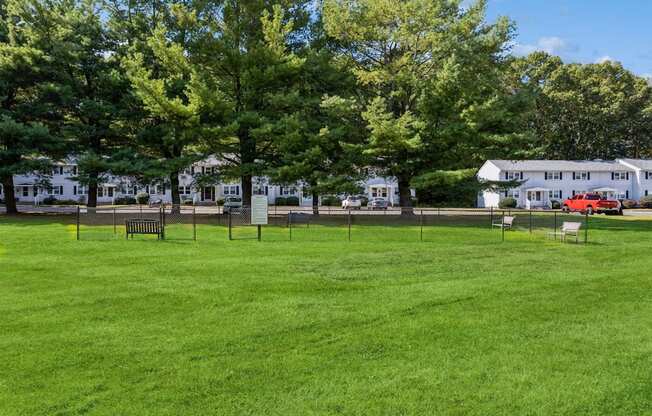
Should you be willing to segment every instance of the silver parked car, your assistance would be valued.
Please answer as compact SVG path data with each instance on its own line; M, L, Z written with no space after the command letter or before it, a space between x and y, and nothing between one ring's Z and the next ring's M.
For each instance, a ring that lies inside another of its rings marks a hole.
M233 209L242 208L243 204L242 202L242 198L233 196L226 198L224 203L223 210L224 214L229 212Z
M369 209L374 210L380 209L381 210L385 210L389 207L389 203L385 198L379 197L374 197L369 201L367 205Z

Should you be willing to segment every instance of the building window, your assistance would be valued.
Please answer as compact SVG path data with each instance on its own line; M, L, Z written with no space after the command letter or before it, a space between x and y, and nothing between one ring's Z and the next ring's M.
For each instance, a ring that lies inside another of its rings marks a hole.
M646 171L645 174L645 179L648 180L652 179L652 172L650 171Z
M269 191L269 187L265 185L266 186L259 185L255 185L253 188L253 194L256 195L268 195Z
M84 186L79 186L75 185L74 187L73 185L73 195L86 195L87 193L87 188Z
M50 188L49 189L49 194L52 195L59 195L57 196L63 195L63 186L58 185Z
M281 190L281 195L295 195L297 191L296 187L282 187Z
M590 172L573 172L573 180L577 180L586 181L591 179L591 177Z
M388 193L386 187L372 187L371 190L372 197L378 197L387 198Z
M224 185L223 188L223 194L226 195L239 195L239 185Z
M622 181L629 180L629 172L612 172L612 180L618 181Z
M29 195L29 187L25 186L22 189L22 196L24 197L28 197Z
M191 193L191 187L189 186L179 186L179 194L182 195L190 195Z
M511 197L517 200L520 198L520 191L517 189L510 189L512 190L508 190L506 194L507 197Z
M52 175L63 175L64 173L64 166L55 166L52 171Z
M555 172L544 172L545 180L561 180L563 179L563 175L562 172L557 172L559 171Z
M549 198L552 199L561 199L563 198L563 194L561 190L553 190L549 191Z
M506 172L506 180L513 181L518 180L522 180L523 178L523 172Z

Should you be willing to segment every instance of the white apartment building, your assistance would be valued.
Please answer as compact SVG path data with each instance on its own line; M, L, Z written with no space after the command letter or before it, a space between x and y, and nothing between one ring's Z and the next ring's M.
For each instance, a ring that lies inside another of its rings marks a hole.
M60 200L74 200L84 204L88 193L86 188L73 179L77 174L77 166L73 158L56 163L51 174L46 177L42 175L18 175L14 177L15 195L19 203L38 204L50 196ZM242 196L242 188L239 182L222 183L198 186L196 176L217 173L220 163L217 159L212 157L194 164L179 174L179 190L182 201L191 201L196 204L213 204L230 196ZM150 194L150 200L160 199L166 202L171 202L171 189L166 181L150 184L141 184L134 178L109 176L98 188L98 204L111 204L118 198L127 196L134 197L141 192ZM274 204L279 197L297 197L301 206L312 206L312 196L304 193L302 184L286 185L271 184L266 177L254 177L253 182L253 194L266 195L270 204ZM361 184L368 198L379 197L385 198L393 205L398 205L399 199L397 182L390 178L374 177ZM4 199L4 191L0 184L0 199Z
M478 179L485 181L522 181L520 186L499 192L488 190L479 193L477 203L478 207L497 207L502 199L508 197L515 198L520 208L550 208L553 200L562 201L578 193L595 192L609 198L639 200L642 196L652 195L652 160L630 159L619 159L612 161L518 160L489 160L483 164L477 175Z

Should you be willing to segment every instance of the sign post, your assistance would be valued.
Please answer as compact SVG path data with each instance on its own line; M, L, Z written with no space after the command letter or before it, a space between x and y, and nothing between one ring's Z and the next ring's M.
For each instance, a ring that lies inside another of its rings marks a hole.
M268 225L268 203L267 196L263 195L253 195L251 205L251 225L257 225L257 238L259 242L261 239L261 225Z

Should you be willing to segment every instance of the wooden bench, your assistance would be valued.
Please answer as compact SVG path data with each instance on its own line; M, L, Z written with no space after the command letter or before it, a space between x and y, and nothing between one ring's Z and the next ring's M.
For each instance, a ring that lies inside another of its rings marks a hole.
M156 235L158 239L162 239L164 236L163 228L160 220L156 220L148 219L127 219L126 222L126 238L128 239L130 235L133 240L133 235L137 234Z
M496 222L492 223L492 230L493 228L494 227L498 227L506 229L511 229L513 224L514 218L516 217L510 216L504 216L500 222Z
M562 224L561 230L557 232L549 232L547 236L552 236L556 238L556 236L560 236L560 241L565 241L567 236L575 237L576 243L580 242L579 241L579 236L582 223L578 222L567 222L567 221Z

